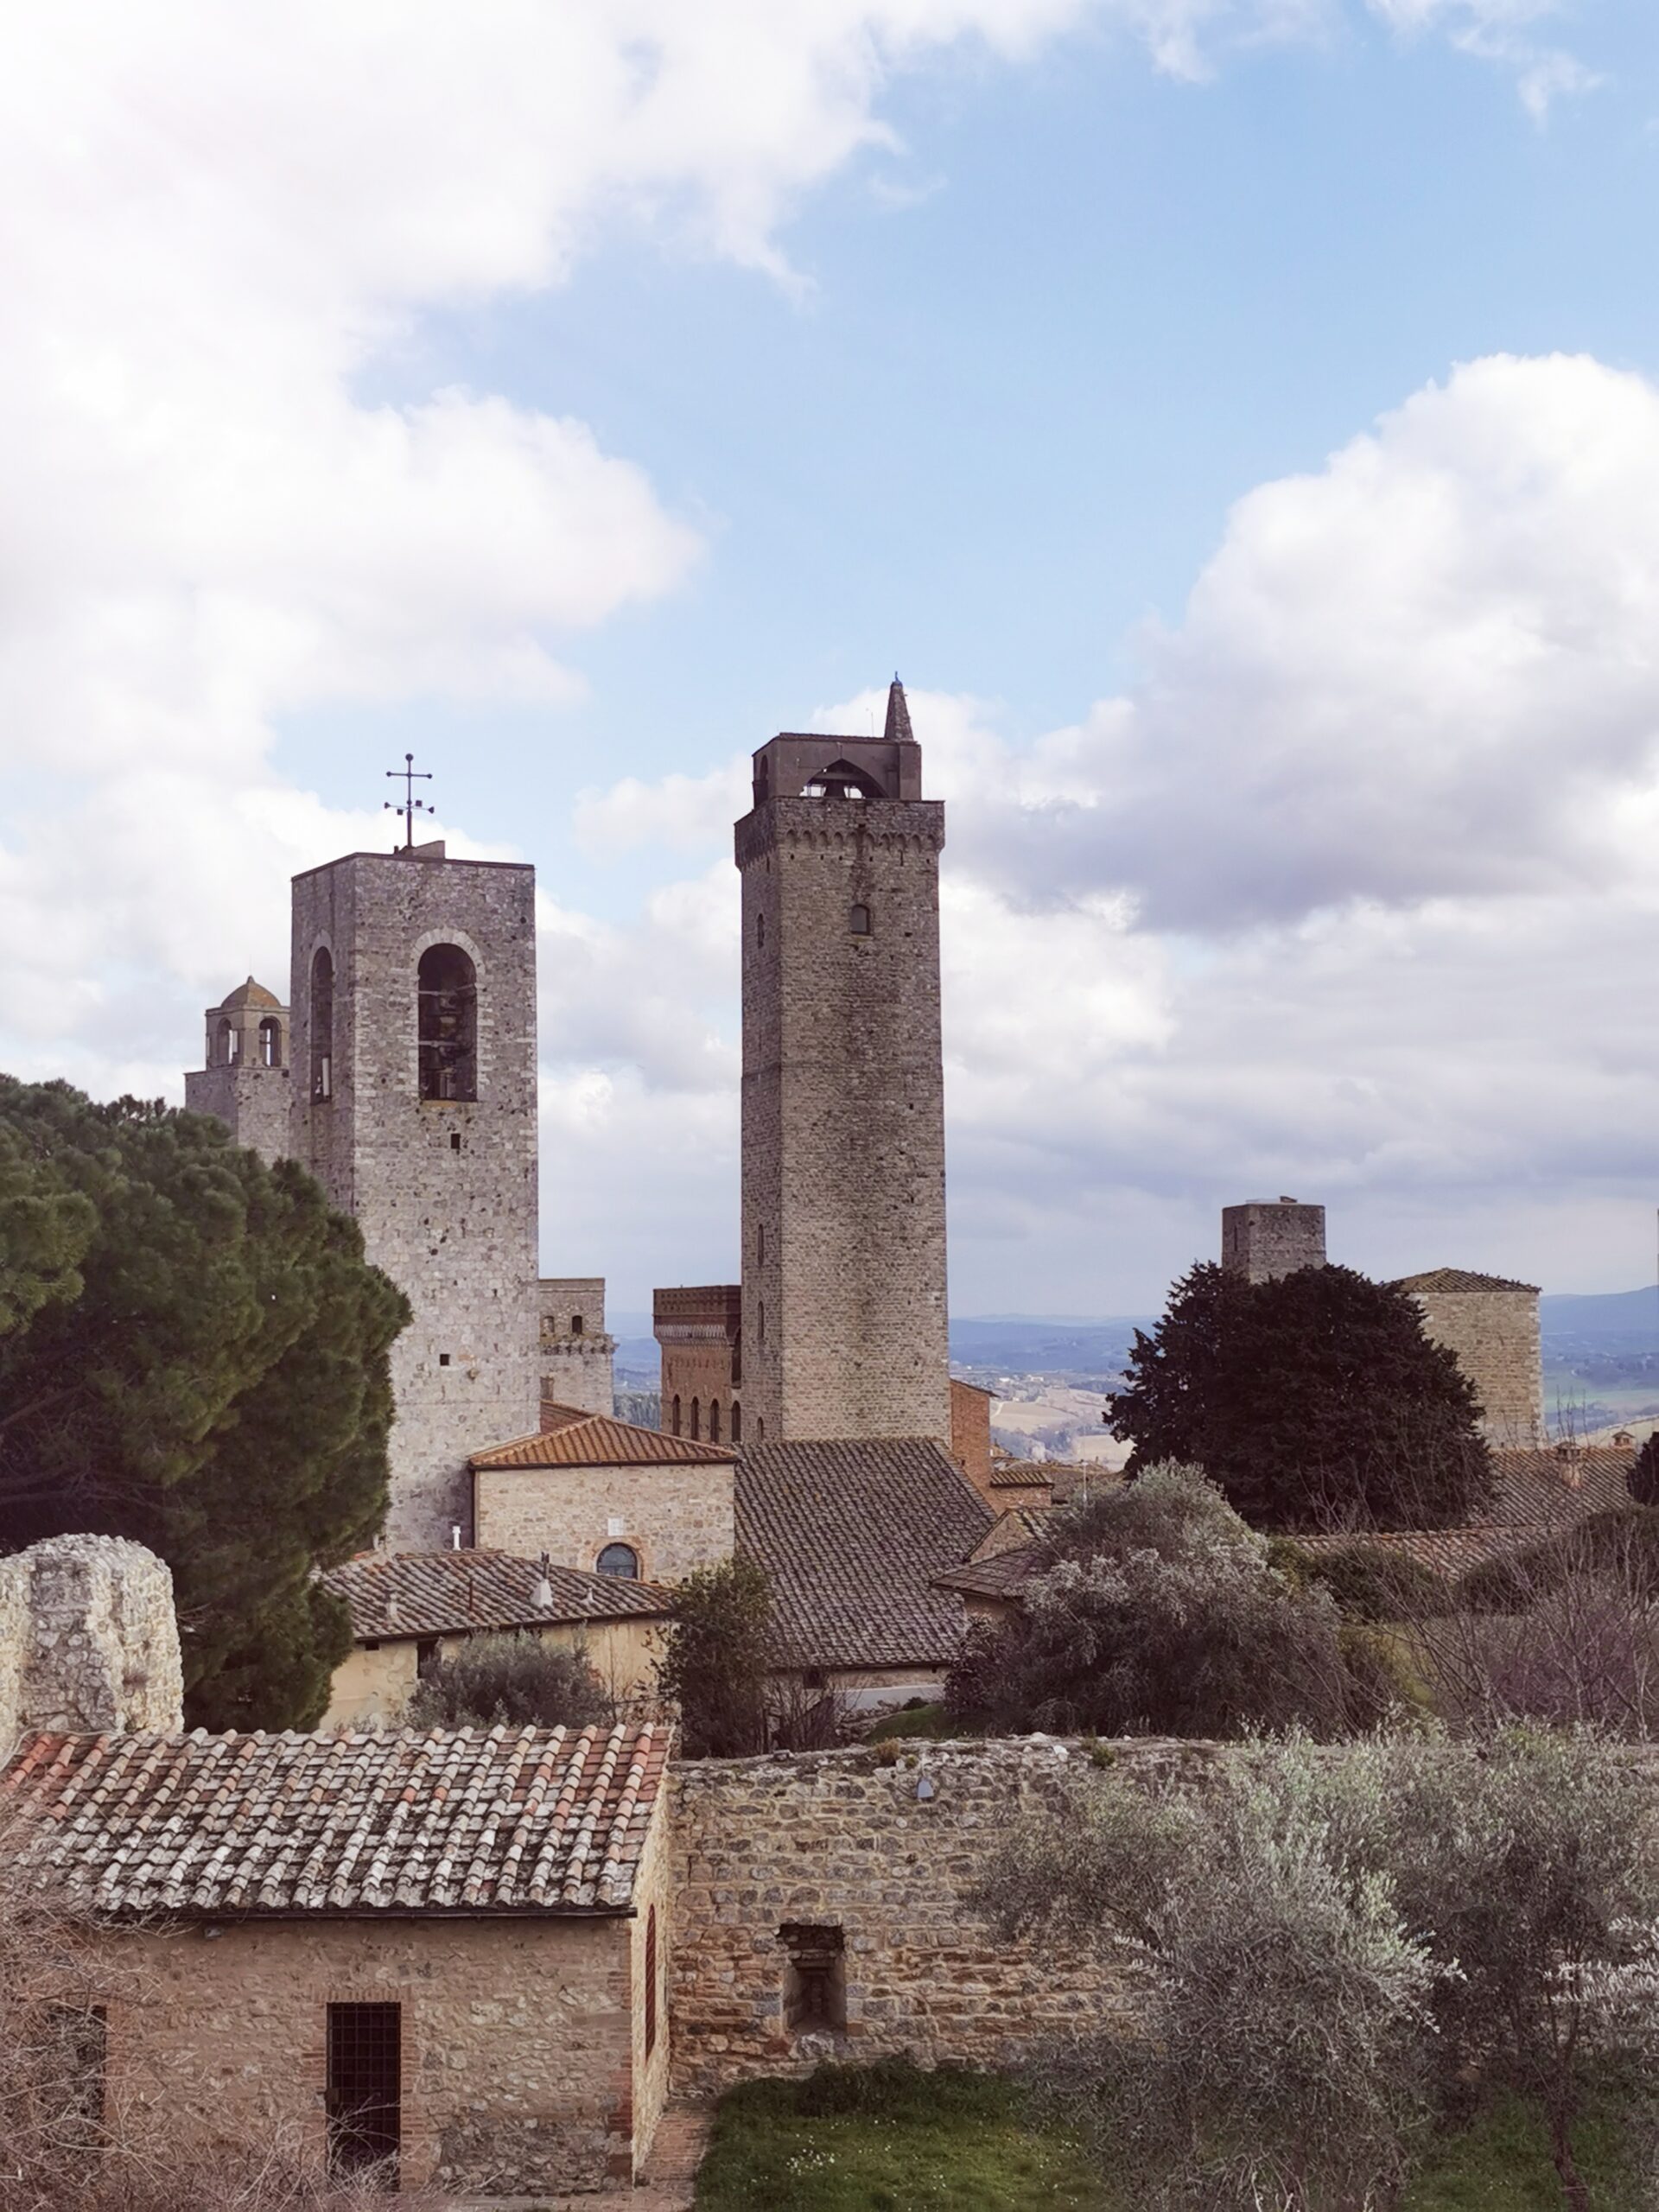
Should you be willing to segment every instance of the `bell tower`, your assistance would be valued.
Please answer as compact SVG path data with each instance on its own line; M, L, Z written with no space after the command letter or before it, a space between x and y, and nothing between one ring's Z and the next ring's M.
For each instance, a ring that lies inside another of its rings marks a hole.
M922 798L921 761L901 684L893 681L881 739L782 733L754 754L753 809L735 825L735 859L741 875L743 1035L741 1334L745 1442L950 1436L938 864L944 841L944 804Z
M391 1352L397 1414L391 1437L391 1494L387 1539L397 1549L434 1549L471 1541L470 1454L539 1429L534 871L530 866L448 859L440 842L383 853L356 852L293 880L291 1154L321 1182L334 1204L358 1219L368 1257L404 1290L415 1316Z

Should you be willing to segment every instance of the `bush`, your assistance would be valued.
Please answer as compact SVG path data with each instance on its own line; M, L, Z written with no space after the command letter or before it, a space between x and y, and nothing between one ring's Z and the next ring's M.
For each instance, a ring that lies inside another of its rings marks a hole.
M770 1589L764 1570L751 1560L735 1558L691 1574L676 1591L675 1618L658 1672L658 1694L679 1710L683 1751L689 1757L733 1757L763 1751L767 1743L767 1698L771 1659L772 1611Z
M408 1707L407 1724L416 1728L506 1726L582 1728L611 1720L613 1704L606 1688L581 1652L545 1643L535 1637L505 1633L472 1636L435 1665L420 1681Z
M1614 1578L1648 1602L1659 1595L1659 1510L1636 1503L1605 1510L1573 1523L1548 1540L1482 1563L1465 1575L1459 1590L1464 1605L1472 1611L1484 1612L1522 1612L1575 1577Z
M1327 1592L1299 1586L1269 1562L1268 1541L1250 1530L1214 1486L1192 1467L1151 1469L1133 1485L1103 1492L1055 1515L1044 1541L1047 1561L1012 1621L972 1630L947 1683L946 1705L954 1725L1011 1732L1036 1728L1067 1732L1231 1736L1296 1725L1332 1735L1377 1719L1394 1700L1370 1655L1359 1668L1343 1652L1340 1615Z
M1363 1623L1407 1622L1438 1617L1452 1611L1456 1602L1452 1587L1441 1577L1395 1548L1357 1541L1338 1549L1313 1553L1295 1547L1304 1580L1327 1589L1345 1618Z

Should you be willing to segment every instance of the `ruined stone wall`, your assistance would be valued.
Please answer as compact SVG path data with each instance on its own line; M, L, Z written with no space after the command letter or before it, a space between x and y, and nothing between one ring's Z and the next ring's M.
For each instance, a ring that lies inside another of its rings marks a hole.
M963 1903L992 1847L1022 1812L1051 1801L1080 1765L1077 1751L1040 1737L968 1745L916 1745L890 1766L868 1750L677 1764L672 1772L672 1840L675 1857L674 2070L677 2092L705 2093L756 2075L803 2071L829 2055L863 2061L907 2051L921 2061L1007 2066L1050 2032L1096 2018L1112 1999L1111 1981L1096 1965L1037 1959L995 1937ZM846 2031L836 2037L791 2031L784 2014L786 1924L838 1929L844 1946ZM1213 1758L1213 1747L1150 1739L1113 1747L1124 1772L1148 1778Z
M1326 1264L1325 1207L1282 1198L1276 1203L1248 1203L1223 1208L1222 1266L1255 1284L1307 1268Z
M289 1155L292 1088L290 1069L243 1063L187 1072L185 1078L185 1102L188 1111L214 1116L226 1125L235 1143L254 1150L270 1165Z
M181 1725L181 1664L170 1572L161 1560L137 1543L103 1535L73 1535L43 1541L0 1562L0 1751L28 1731L175 1730Z
M742 1291L745 1438L747 1442L950 1435L946 1325L944 1173L938 889L944 806L918 798L854 800L779 795L764 799L736 827L742 890ZM868 911L868 935L852 928L854 907ZM823 741L857 753L856 741Z
M524 2196L626 2183L649 2146L636 2131L630 2025L630 1921L611 1917L224 1923L209 1942L200 1925L108 1938L122 1963L110 1992L108 2066L111 2099L149 2095L165 2107L171 2139L236 2146L275 2140L315 2167L326 2158L327 2006L331 2003L397 2003L402 2007L402 2185Z
M469 1454L539 1429L541 1390L537 1284L537 1091L533 869L524 866L450 861L435 855L355 854L294 880L291 1063L295 1071L293 1153L362 1228L367 1253L409 1295L415 1316L391 1351L397 1415L391 1437L390 1542L402 1549L447 1548L454 1525L470 1540ZM477 1096L474 1101L421 1099L416 988L421 953L444 944L458 945L474 963L477 995ZM314 1096L312 965L321 946L334 961L331 1096Z
M608 1417L614 1415L614 1338L605 1331L605 1285L603 1278L540 1279L537 1287L542 1400Z
M1544 1419L1541 1332L1537 1292L1529 1289L1497 1291L1412 1291L1427 1336L1452 1351L1481 1403L1483 1431L1493 1446L1527 1448L1543 1441Z
M641 1580L672 1582L732 1556L734 1539L734 1469L729 1461L705 1465L628 1467L480 1469L474 1478L479 1547L534 1559L545 1550L555 1564L593 1573L600 1553L608 1542L626 1542L639 1554Z

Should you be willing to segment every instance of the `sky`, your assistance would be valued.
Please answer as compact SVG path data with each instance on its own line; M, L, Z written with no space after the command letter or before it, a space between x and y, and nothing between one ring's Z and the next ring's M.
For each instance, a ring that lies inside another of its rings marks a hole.
M532 860L538 875L543 1268L609 1277L613 1306L639 1309L654 1285L734 1274L737 1174L736 816L747 754L779 728L869 730L896 668L949 825L942 894L952 1310L1097 1315L1155 1310L1171 1278L1217 1248L1221 1205L1286 1193L1326 1203L1332 1255L1380 1274L1459 1264L1579 1292L1650 1281L1659 1187L1659 11L1632 0L64 0L11 23L1 98L0 350L0 1067L181 1102L207 1007L249 972L285 993L289 876L391 837L385 772L414 750L454 852Z

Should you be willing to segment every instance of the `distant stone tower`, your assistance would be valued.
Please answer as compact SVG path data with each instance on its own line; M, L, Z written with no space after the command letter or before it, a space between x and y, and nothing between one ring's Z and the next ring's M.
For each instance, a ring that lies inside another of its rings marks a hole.
M1254 1283L1272 1280L1308 1267L1322 1267L1326 1263L1325 1207L1281 1197L1276 1204L1257 1202L1224 1207L1221 1266Z
M614 1415L614 1340L605 1326L605 1283L602 1278L542 1278L537 1286L540 1355L540 1394L543 1405L558 1405L608 1417Z
M660 1348L659 1429L669 1433L739 1446L744 1442L741 1288L740 1285L658 1287L653 1294L653 1331Z
M398 1549L432 1549L471 1538L469 1455L539 1429L534 873L531 866L448 860L441 842L390 854L357 853L295 878L293 891L293 1154L361 1226L367 1253L410 1296L415 1317L391 1355L397 1414L391 1440L391 1498L386 1539Z
M754 754L753 808L735 827L735 857L741 876L743 1029L741 1330L744 1442L950 1435L938 879L944 807L921 797L921 758L900 685L893 683L882 739L783 734Z
M215 1116L226 1124L236 1142L256 1151L270 1164L289 1154L292 1088L289 1053L289 1011L251 976L217 1007L206 1010L205 1068L185 1075L187 1109Z
M1491 1444L1505 1448L1535 1448L1544 1441L1545 1427L1539 1288L1523 1282L1455 1268L1440 1268L1399 1280L1395 1287L1408 1292L1420 1310L1426 1335L1452 1351L1480 1402L1482 1431Z

